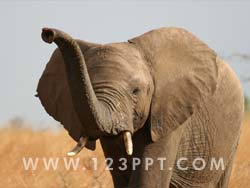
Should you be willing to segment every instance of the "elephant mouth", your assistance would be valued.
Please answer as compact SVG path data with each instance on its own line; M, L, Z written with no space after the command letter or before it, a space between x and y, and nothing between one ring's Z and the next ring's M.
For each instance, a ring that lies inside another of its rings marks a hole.
M133 153L133 146L132 135L130 131L125 131L120 133L122 136L124 143L125 148L127 155L132 155ZM80 152L85 146L89 140L90 138L87 136L81 136L79 140L75 147L66 154L71 157L74 156Z

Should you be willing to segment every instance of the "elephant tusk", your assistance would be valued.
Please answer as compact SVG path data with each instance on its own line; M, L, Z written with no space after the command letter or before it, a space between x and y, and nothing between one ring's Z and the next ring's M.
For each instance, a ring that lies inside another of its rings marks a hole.
M130 155L132 155L133 151L133 149L132 136L130 132L127 131L123 133L123 138L127 154Z
M88 140L88 137L81 137L78 143L77 144L71 151L66 154L71 157L74 156L82 150L86 144Z

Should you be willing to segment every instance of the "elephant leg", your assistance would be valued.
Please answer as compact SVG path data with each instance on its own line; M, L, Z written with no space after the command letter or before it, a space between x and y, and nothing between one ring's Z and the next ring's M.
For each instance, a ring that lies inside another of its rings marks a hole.
M229 184L229 182L231 174L233 164L233 160L231 160L228 164L224 172L221 176L219 181L216 187L217 188L228 188Z
M176 157L180 140L182 135L182 131L183 127L180 127L174 131L169 135L163 138L158 141L153 143L150 136L148 126L145 126L133 135L133 141L134 147L133 156L128 156L126 153L122 137L111 137L101 138L101 144L106 158L111 158L112 162L110 172L111 173L114 185L115 188L153 188L158 187L163 188L167 188L171 187L170 182L172 174L172 170L175 164ZM141 162L134 170L133 168L133 158L139 158ZM120 167L123 167L122 163L121 158L125 159L127 167L123 170L120 170ZM154 161L152 165L149 165L150 161L146 162L147 159L151 159ZM162 163L159 160L164 159Z
M176 159L178 148L184 127L179 127L174 131L170 134L157 141L158 142L151 143L145 146L142 157L142 163L139 169L132 171L129 187L134 188L167 188L171 187L170 183ZM152 160L154 162L151 164Z

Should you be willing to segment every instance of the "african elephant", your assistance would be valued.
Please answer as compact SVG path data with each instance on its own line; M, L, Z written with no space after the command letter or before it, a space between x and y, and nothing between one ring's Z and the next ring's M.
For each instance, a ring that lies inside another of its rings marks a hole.
M85 146L89 149L95 149L95 141L99 139L106 157L113 159L111 174L116 188L126 187L133 188L224 188L228 186L232 165L239 138L243 115L243 92L239 81L229 66L209 47L186 30L179 28L162 28L151 31L125 42L101 45L73 39L67 34L56 29L44 28L41 35L43 40L48 43L56 42L58 48L54 52L39 81L37 94L46 111L56 120L61 122L70 135L78 144L68 155L73 156ZM216 169L207 164L216 159L222 159L224 168ZM126 159L128 168L120 170L121 158ZM205 168L198 170L194 165L195 160L200 168L206 162ZM135 168L134 159L141 159L140 164Z

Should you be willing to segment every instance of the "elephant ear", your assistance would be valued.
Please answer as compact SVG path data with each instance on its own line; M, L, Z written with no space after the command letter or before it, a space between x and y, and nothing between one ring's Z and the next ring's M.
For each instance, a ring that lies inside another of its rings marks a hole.
M39 81L37 89L37 95L46 111L50 115L56 120L60 122L68 132L73 139L78 142L80 137L84 135L84 125L81 124L76 112L73 106L73 103L68 84L64 61L61 53L59 49L57 48L52 55ZM93 46L97 45L89 43L83 41L77 40L78 43L83 53ZM86 145L87 148L93 150L95 149L95 141L89 141Z
M140 50L146 61L151 69L154 82L154 93L152 99L150 116L151 136L153 141L156 141L162 137L170 133L181 125L193 114L195 110L201 103L202 97L208 95L212 95L216 89L217 75L216 53L205 44L190 33L182 29L174 28L163 28L151 31L128 41L135 45Z

